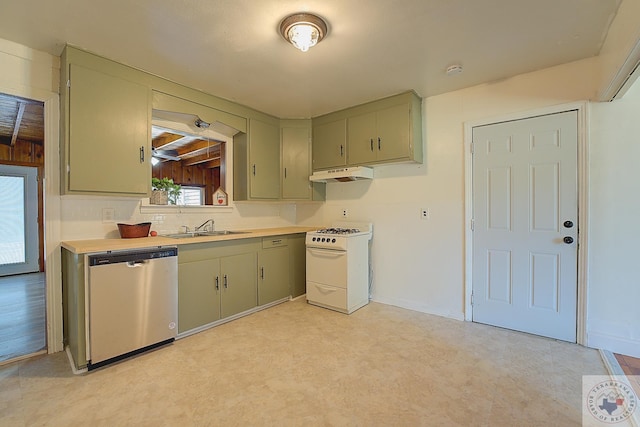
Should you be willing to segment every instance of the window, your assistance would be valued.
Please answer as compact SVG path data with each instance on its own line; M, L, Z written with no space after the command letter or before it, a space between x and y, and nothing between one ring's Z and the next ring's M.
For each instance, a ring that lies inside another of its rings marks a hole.
M200 187L188 187L182 186L179 197L177 199L177 205L182 205L197 206L205 204L204 197L204 189Z

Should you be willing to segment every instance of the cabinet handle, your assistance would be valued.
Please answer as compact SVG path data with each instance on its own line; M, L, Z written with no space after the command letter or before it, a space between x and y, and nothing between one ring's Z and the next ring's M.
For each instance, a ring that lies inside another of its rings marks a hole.
M284 177L286 180L287 176L287 169L285 166L284 171Z
M226 274L222 277L225 279L223 281L224 287L226 290L228 287L227 275Z
M370 141L370 148L373 153L374 148L373 145L373 138L371 138Z
M378 150L381 150L381 139L382 138L378 137Z
M340 146L340 157L343 157L343 154L344 148L342 144Z
M256 166L257 165L253 164L253 176L257 175L256 174Z
M140 149L140 163L144 163L145 158L144 147L145 146L141 146Z
M216 276L215 279L215 288L218 292L219 288L219 276Z
M261 279L264 280L264 267L261 267Z

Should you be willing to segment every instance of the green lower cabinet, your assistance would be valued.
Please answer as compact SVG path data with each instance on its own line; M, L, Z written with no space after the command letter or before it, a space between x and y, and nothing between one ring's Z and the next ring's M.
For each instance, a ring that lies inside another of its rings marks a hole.
M250 309L256 307L257 301L256 254L254 253L246 253L237 255L220 258L221 272L221 309L222 319Z
M287 297L291 295L289 283L289 250L287 246L282 246L261 250L258 255L258 305L264 305Z
M290 288L291 296L295 298L305 294L306 292L306 255L305 234L289 235L288 243L290 259Z
M257 306L256 252L241 254L209 259L180 263L178 270L178 333L186 332L253 308Z
M178 332L181 333L213 322L221 318L220 304L221 300L220 283L220 261L216 259L205 260L183 263L179 265L178 274Z

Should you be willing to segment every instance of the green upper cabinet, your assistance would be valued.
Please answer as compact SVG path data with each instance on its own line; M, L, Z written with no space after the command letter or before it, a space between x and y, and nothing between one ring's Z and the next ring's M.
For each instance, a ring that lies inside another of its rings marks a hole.
M413 162L423 163L422 132L422 116L421 99L412 91L378 100L332 113L313 119L313 170L319 170L345 166L372 165L388 163Z
M376 161L378 148L377 142L376 120L377 114L373 112L349 118L348 121L348 153L349 163L366 164Z
M105 193L134 196L148 196L150 189L151 166L149 160L151 155L150 130L150 92L146 86L95 70L89 67L73 64L68 64L67 104L65 130L66 164L63 168L64 193Z
M328 169L347 165L347 142L346 137L347 133L346 118L341 118L331 121L325 121L325 117L313 120L313 143L312 152L313 170L317 170Z
M379 111L356 116L348 119L348 164L357 165L408 159L412 156L411 129L411 106L406 103L386 108Z
M308 179L312 172L311 167L311 120L299 119L301 120L281 120L281 151L282 157L281 180L281 199L286 200L325 200L325 193L326 185L322 183L313 183Z
M235 136L233 141L234 163L234 200L248 200L279 199L280 195L280 132L278 124L251 118L249 122L249 128L247 133L241 133Z

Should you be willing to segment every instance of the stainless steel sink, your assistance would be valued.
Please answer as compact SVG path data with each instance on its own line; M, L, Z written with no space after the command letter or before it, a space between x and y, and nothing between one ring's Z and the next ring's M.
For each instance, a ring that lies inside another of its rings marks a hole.
M188 238L208 236L216 236L236 234L241 234L248 233L241 231L220 230L218 231L208 231L190 232L182 233L166 234L162 237L177 238Z
M220 235L239 234L244 234L249 232L240 231L220 230L218 231L201 232L201 235L208 235L215 236Z

